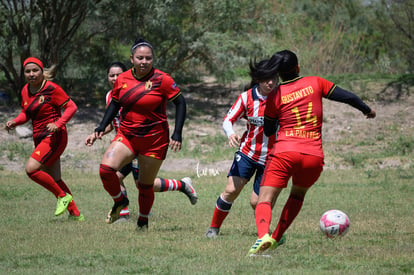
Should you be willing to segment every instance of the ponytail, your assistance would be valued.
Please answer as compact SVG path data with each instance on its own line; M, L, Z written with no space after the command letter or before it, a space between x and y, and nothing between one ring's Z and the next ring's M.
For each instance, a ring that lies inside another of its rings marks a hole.
M287 50L282 50L284 51L275 52L277 53L273 54L269 62L271 63L271 68L272 66L273 70L276 70L279 75L282 79L283 80L289 80L294 78L298 76L298 73L296 69L298 65L298 59L296 55L296 54L291 51Z

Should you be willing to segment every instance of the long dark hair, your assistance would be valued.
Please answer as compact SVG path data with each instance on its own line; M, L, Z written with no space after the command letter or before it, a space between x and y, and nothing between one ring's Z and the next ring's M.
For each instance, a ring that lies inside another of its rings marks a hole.
M255 85L259 84L259 82L271 79L276 79L277 77L277 73L275 69L273 68L274 64L270 63L270 59L265 59L258 62L255 61L257 60L250 60L249 66L250 70L249 74L251 78L251 81L249 85L245 87L245 91L251 88Z
M273 54L269 61L270 65L268 66L273 70L277 72L278 74L284 81L292 79L297 77L298 76L298 72L296 69L298 65L298 59L296 55L296 54L291 51L287 50L283 50Z
M121 62L117 61L110 63L108 67L107 68L107 74L108 74L110 69L113 67L117 67L122 68L120 69L124 72L127 71L127 68L125 64Z

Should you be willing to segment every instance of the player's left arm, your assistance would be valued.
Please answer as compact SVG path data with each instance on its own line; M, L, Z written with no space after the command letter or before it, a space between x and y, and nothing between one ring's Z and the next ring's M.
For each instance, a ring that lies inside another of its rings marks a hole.
M186 102L184 96L183 97L181 93L171 101L175 104L176 109L175 118L175 125L173 133L171 137L170 146L170 148L174 151L178 151L181 149L182 137L182 131L184 124L184 123L186 116L186 109L187 111Z
M49 132L55 132L60 128L67 124L71 119L77 111L77 107L75 103L70 99L61 106L64 110L63 114L62 115L58 120L53 123L50 123L46 126Z
M328 99L348 104L353 107L359 110L368 118L375 118L376 114L374 110L370 108L367 104L362 101L363 100L353 93L337 86L335 86L331 93L327 96Z

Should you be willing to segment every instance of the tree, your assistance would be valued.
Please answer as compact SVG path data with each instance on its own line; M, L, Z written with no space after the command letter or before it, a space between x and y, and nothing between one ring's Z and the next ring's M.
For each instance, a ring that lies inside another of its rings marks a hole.
M384 34L384 42L388 45L390 57L404 63L408 63L408 71L412 73L414 69L414 2L409 0L389 1L391 0L382 0L380 5L377 6L377 14L379 19L386 18L389 20L378 20L377 24Z
M0 17L2 21L0 32L0 69L3 73L15 96L19 97L19 92L24 82L21 65L26 58L32 55L36 55L47 65L56 65L57 70L65 64L67 58L93 36L100 32L100 30L90 31L86 36L78 35L77 31L86 18L93 10L94 5L100 2L100 0L74 0L70 1L60 0L0 0Z
M215 75L221 80L231 79L236 73L233 69L241 66L246 67L249 58L254 56L263 57L265 46L263 37L272 34L257 32L265 13L269 18L274 15L266 12L266 1L228 0L219 1L215 0L190 0L186 1L178 0L150 0L145 1L125 1L107 4L106 8L101 11L101 23L113 26L108 28L105 37L101 37L100 42L108 36L122 45L128 50L136 37L141 36L151 42L155 46L156 60L156 66L172 74L178 79L195 78L197 74L204 73ZM126 55L130 54L125 50Z

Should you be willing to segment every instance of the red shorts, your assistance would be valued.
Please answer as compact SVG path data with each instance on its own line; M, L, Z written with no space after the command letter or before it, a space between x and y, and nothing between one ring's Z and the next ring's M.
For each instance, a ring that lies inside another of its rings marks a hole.
M169 139L168 132L146 137L133 137L127 138L119 131L115 137L111 142L117 141L122 143L128 147L135 156L142 155L162 160L166 158L169 143Z
M48 167L54 164L58 160L65 149L68 141L67 130L60 130L44 138L36 145L35 149L31 155L31 159L32 158L38 161L42 164Z
M269 186L279 188L286 188L289 180L292 176L292 184L300 187L309 188L317 181L323 169L324 163L323 158L318 156L303 154L299 152L281 152L283 153L271 154L269 155L261 183L261 186Z

